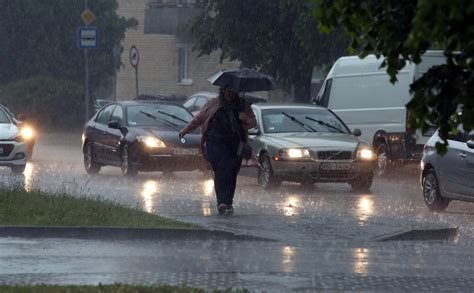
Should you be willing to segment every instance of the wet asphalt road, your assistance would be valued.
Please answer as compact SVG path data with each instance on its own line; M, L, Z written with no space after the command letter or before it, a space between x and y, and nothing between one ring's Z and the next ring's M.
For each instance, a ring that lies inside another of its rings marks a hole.
M122 177L118 168L106 167L96 176L87 176L82 165L82 156L79 148L80 138L51 135L37 144L33 160L28 165L24 176L12 176L9 169L0 168L0 180L5 184L21 185L28 189L36 189L105 198L130 206L138 206L149 212L200 224L207 228L270 238L276 242L220 241L101 241L97 240L0 238L0 283L65 283L88 284L121 282L146 284L167 283L210 288L245 287L258 290L263 289L393 290L410 289L442 290L446 289L467 290L474 288L474 248L474 203L452 202L445 213L430 213L422 201L416 166L405 167L388 178L376 177L370 193L355 193L347 184L317 184L312 188L303 188L296 184L285 184L271 192L262 191L256 181L255 170L245 169L239 177L235 201L236 216L219 218L216 214L212 181L198 172L180 172L168 177L160 173L140 173L137 178L127 179ZM460 226L460 236L453 241L441 241L375 242L370 238L402 230L426 228L442 228Z

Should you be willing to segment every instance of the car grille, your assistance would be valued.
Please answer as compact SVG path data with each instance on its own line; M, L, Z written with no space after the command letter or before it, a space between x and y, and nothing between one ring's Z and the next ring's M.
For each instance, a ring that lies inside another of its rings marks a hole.
M4 149L3 150L3 151L4 152L0 153L0 157L5 157L9 156L14 147L14 145L12 144L0 144L0 148Z
M318 151L317 154L319 160L350 160L352 156L352 152L350 151Z

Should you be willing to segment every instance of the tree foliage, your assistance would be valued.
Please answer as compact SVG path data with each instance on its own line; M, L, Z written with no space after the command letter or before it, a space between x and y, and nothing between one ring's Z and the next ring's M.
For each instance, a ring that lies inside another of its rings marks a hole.
M474 0L433 1L429 0L365 0L361 1L343 0L310 0L316 5L313 11L317 20L321 23L321 31L328 32L340 26L350 40L350 49L359 51L362 58L371 52L382 57L392 82L396 82L396 73L409 62L419 63L424 52L431 48L442 48L446 57L446 64L433 67L419 79L411 85L412 98L406 108L413 113L409 122L411 127L426 130L431 127L438 126L445 143L437 145L438 149L442 153L446 151L447 138L450 132L457 132L458 125L463 125L464 130L468 132L474 129L474 28L472 24L474 17Z
M5 84L19 80L25 80L31 77L43 75L84 82L84 55L83 50L79 49L77 36L79 27L84 26L81 15L85 8L84 1L72 0L0 0L0 36L3 41L0 47L0 84ZM89 2L89 9L96 15L92 25L98 28L99 36L99 42L98 49L89 49L89 59L91 78L91 86L96 87L115 73L119 66L114 58L113 49L120 44L125 35L125 30L136 25L136 20L119 17L116 12L118 5L116 0L97 0Z
M316 32L317 23L312 16L310 4L304 0L262 0L258 1L246 0L201 0L205 11L194 20L191 28L196 41L195 49L201 54L209 54L219 49L221 50L221 59L227 58L241 61L243 67L258 69L277 78L288 89L294 85L296 101L309 102L313 67L331 63L341 55L345 47L336 36L338 34L323 35Z

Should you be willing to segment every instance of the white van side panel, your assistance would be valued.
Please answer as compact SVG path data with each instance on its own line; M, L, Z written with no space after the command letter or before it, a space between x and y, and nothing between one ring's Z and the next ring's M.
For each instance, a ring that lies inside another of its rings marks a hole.
M397 77L399 81L394 84L390 83L388 75L384 72L357 74L334 75L328 107L338 114L347 124L351 129L356 128L360 128L362 132L362 138L368 142L372 142L374 134L379 130L383 130L387 132L406 132L406 112L405 105L410 99L410 95L408 90L413 77L408 70L404 70Z

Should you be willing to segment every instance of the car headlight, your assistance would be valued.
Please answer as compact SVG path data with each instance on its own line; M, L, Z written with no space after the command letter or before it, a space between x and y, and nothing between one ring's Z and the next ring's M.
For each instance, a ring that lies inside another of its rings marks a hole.
M371 160L375 159L375 156L372 150L367 148L362 148L357 151L357 158L363 160Z
M137 139L140 142L144 143L147 147L152 148L165 148L166 146L164 143L164 142L157 138L152 136L138 136Z
M311 158L311 154L310 154L309 150L305 149L294 148L291 148L287 149L281 149L279 152L279 156L283 158L294 159Z
M20 133L23 139L29 140L33 138L34 136L34 132L32 128L28 127L24 126L26 127L21 128L21 129Z

